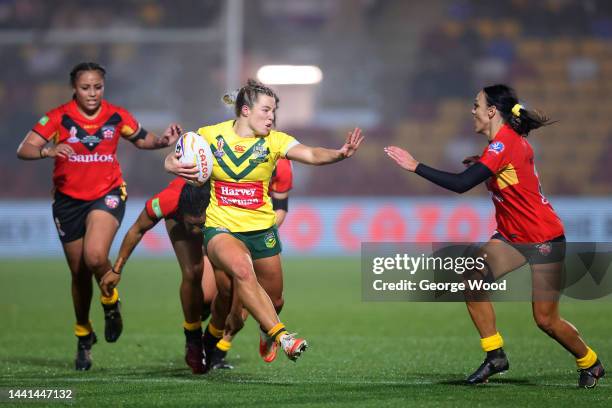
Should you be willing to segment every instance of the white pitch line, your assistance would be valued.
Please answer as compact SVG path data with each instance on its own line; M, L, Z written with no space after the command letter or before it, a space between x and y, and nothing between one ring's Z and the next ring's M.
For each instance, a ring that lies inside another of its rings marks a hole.
M355 380L323 381L278 381L262 379L228 379L218 380L213 377L211 383L228 384L254 384L277 385L358 385L366 386L369 385L395 385L399 386L422 385L452 385L426 380L390 381L359 381ZM116 380L106 381L102 380L106 383L171 383L184 384L204 382L208 382L206 376L200 379L184 378L121 378ZM78 383L101 382L101 378L92 378L75 377L71 378L46 378L44 382L59 382ZM532 386L576 388L573 382L571 383L528 383ZM507 382L490 382L485 386L490 387L521 385ZM27 381L40 381L40 378L21 378L18 380ZM596 388L608 388L610 384L598 384ZM9 378L1 378L5 380Z

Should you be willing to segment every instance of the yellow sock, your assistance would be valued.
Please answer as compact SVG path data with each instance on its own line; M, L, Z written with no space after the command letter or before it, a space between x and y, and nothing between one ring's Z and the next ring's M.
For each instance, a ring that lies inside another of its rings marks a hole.
M503 347L504 344L503 339L499 332L498 331L495 335L484 338L481 338L481 346L484 351L487 352Z
M279 342L280 336L285 333L287 333L284 324L279 322L278 324L277 324L271 329L267 332L268 336L273 339L277 342Z
M113 305L117 302L119 298L118 291L115 287L113 290L113 294L109 297L108 297L101 295L100 299L102 304L105 305Z
M90 321L85 325L75 324L74 329L74 331L75 335L80 337L89 335L93 330L92 327L92 322Z
M195 331L199 329L201 329L202 325L200 320L199 320L195 322L189 322L185 321L183 324L184 329L188 330L189 331Z
M226 352L230 350L231 348L232 343L223 339L222 339L217 343L216 347L222 351Z
M222 338L223 336L223 330L219 329L212 325L212 323L209 323L208 326L208 331L216 338Z
M594 365L597 360L597 355L591 348L587 347L587 353L584 357L576 359L577 366L581 369L585 369L589 368Z

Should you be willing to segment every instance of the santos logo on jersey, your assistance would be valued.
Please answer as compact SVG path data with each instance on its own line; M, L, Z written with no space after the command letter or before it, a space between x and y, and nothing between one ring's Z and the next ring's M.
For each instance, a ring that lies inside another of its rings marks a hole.
M69 156L69 162L82 163L98 163L96 162L105 163L114 163L114 154L101 154L95 153L93 154L77 154Z

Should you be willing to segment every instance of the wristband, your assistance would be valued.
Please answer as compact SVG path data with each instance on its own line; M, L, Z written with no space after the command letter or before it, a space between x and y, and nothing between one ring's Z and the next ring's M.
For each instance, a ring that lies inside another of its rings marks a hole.
M115 267L111 267L111 271L116 274L119 275L121 275L121 273L116 271L114 268Z

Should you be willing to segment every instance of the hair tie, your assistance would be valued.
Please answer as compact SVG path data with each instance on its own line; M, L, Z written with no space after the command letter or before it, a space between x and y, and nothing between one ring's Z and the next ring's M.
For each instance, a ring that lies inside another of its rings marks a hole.
M520 117L520 110L525 108L523 106L522 104L516 103L513 107L511 111L514 116L519 117Z

